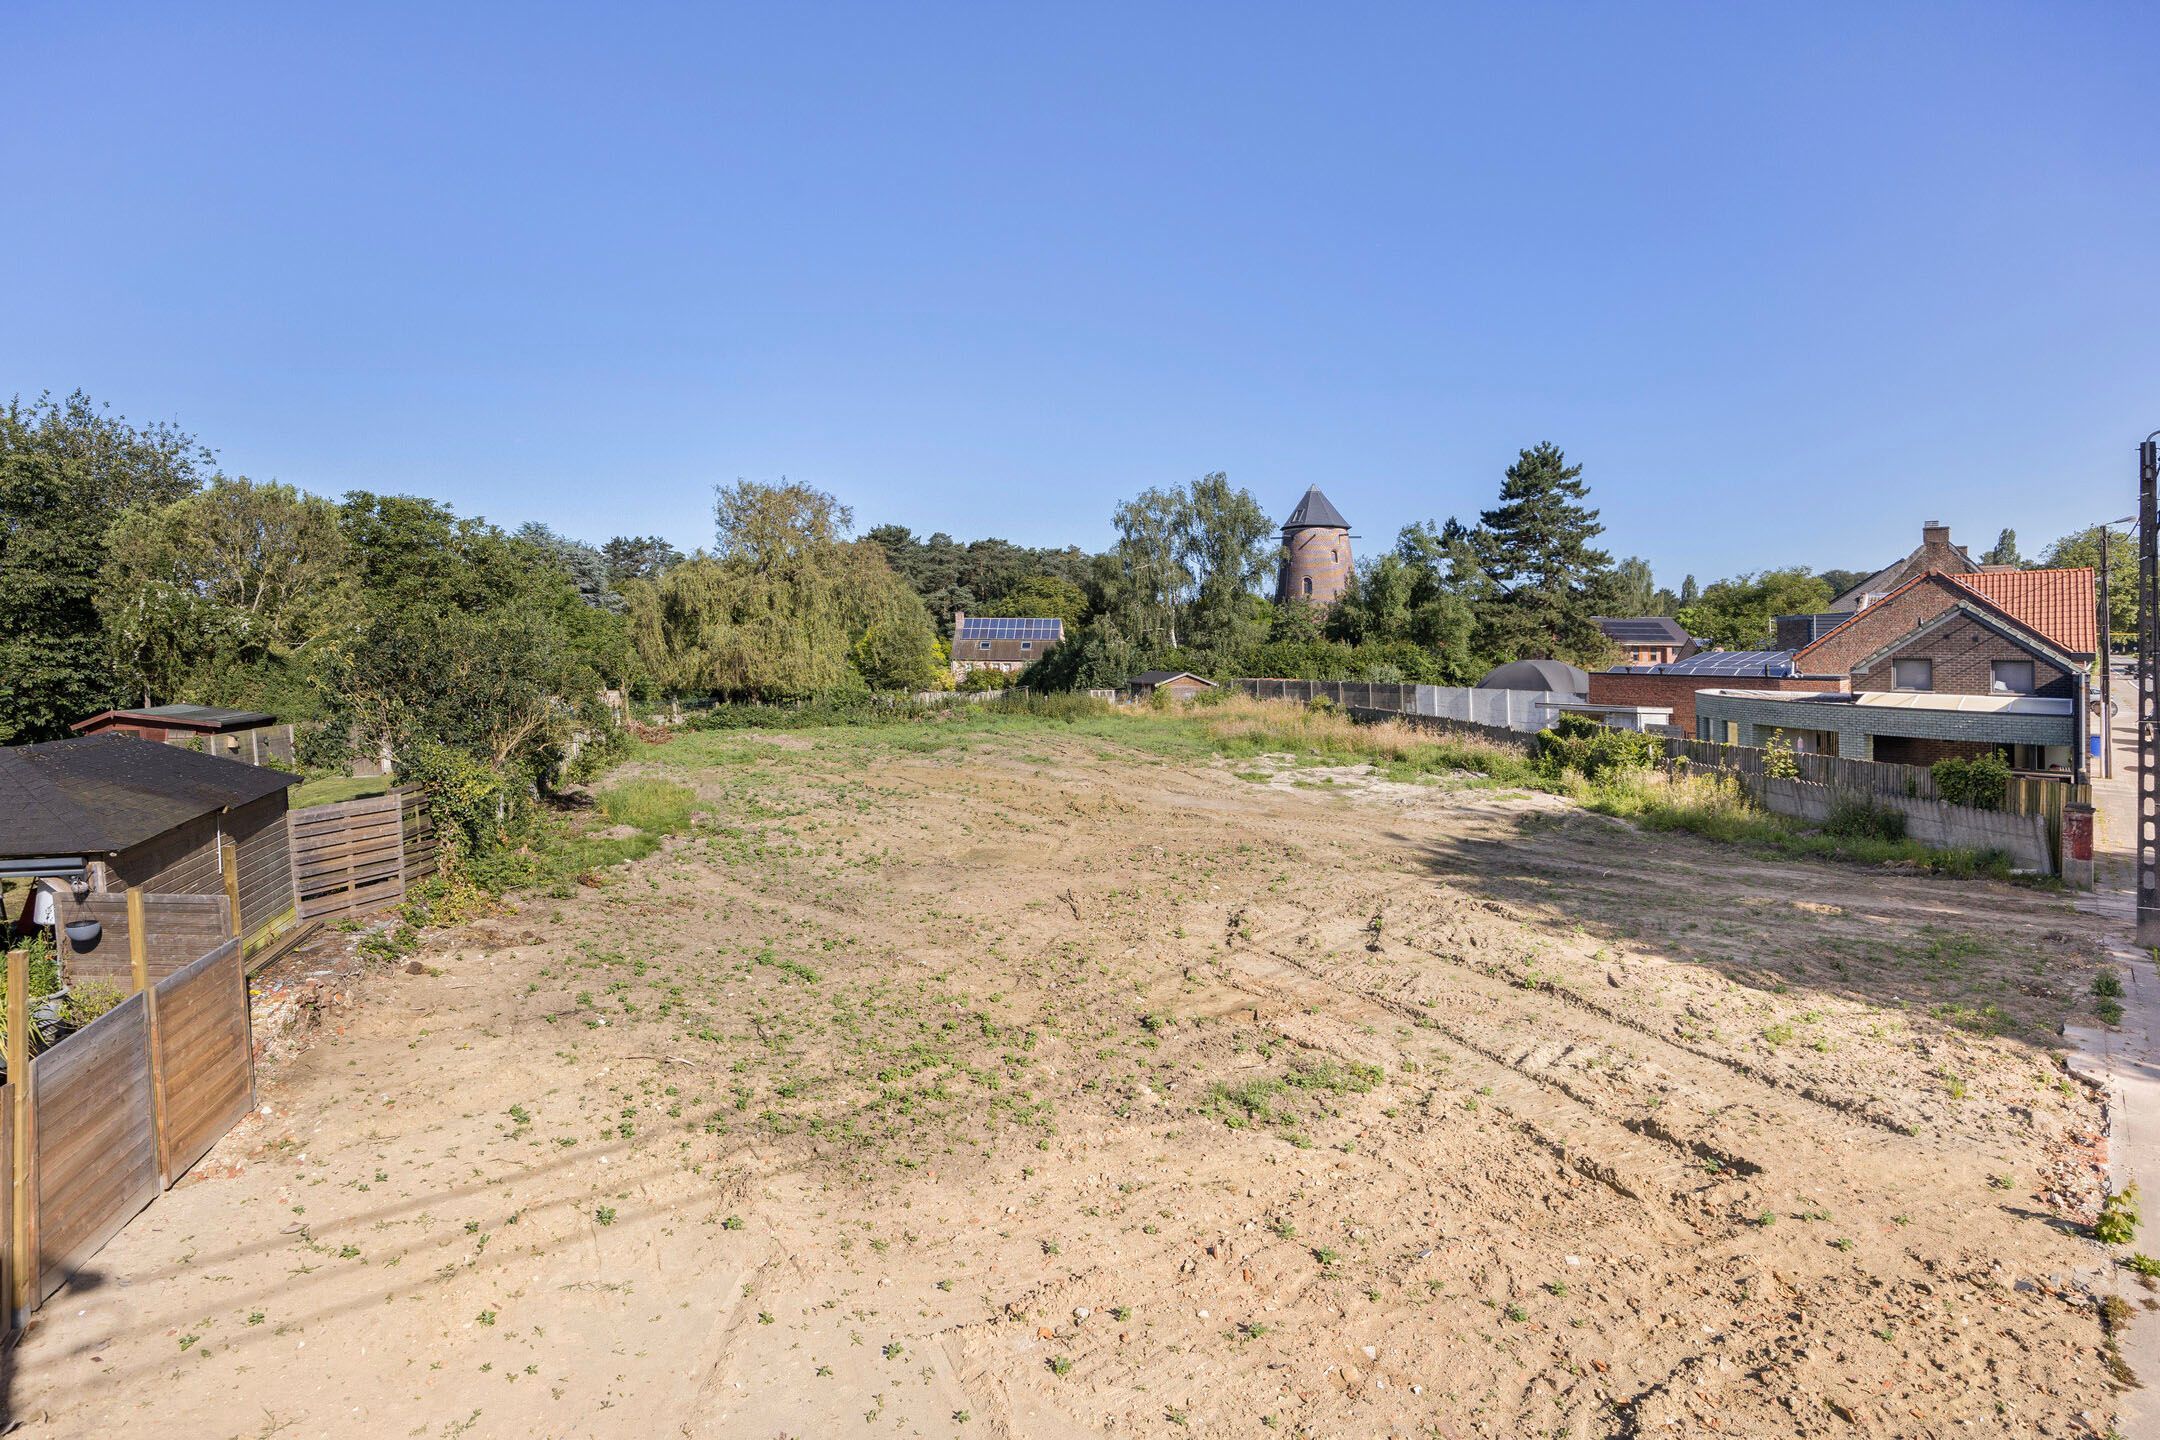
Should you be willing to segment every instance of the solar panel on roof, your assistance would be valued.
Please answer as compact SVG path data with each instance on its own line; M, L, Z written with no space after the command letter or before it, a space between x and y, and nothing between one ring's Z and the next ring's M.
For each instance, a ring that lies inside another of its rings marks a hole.
M1793 650L1752 650L1736 652L1730 651L1703 652L1678 662L1657 668L1663 673L1710 675L1753 676L1773 678L1789 676L1792 672Z
M1060 637L1062 624L1060 620L1031 617L970 617L962 624L958 638L973 641L996 640L1054 640Z

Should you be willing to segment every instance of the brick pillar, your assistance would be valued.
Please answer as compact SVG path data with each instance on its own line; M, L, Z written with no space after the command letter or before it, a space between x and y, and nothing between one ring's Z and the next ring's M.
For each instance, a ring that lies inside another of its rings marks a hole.
M2090 803L2070 802L2064 806L2061 841L2063 878L2067 884L2079 889L2092 889L2094 882L2094 808Z

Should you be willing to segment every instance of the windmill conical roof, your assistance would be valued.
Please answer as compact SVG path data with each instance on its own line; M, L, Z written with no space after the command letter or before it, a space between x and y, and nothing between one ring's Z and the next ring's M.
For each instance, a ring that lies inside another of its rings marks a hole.
M1317 487L1310 487L1283 525L1285 531L1303 528L1332 528L1349 529L1348 522Z

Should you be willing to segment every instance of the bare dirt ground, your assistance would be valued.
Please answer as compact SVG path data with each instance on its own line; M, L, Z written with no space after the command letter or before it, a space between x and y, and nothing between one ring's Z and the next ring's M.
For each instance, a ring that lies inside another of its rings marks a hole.
M2087 992L2095 951L2062 897L2013 888L1760 860L1690 839L1644 836L1544 796L1148 751L1049 727L1000 733L693 736L639 763L700 790L703 817L656 856L429 940L425 973L372 972L305 1050L263 1073L260 1109L47 1306L12 1358L25 1435L546 1437L1585 1436L2104 1436L2116 1395L2089 1277L2100 1253L2074 1231L2098 1201L2098 1105L2063 1073L2053 1030Z

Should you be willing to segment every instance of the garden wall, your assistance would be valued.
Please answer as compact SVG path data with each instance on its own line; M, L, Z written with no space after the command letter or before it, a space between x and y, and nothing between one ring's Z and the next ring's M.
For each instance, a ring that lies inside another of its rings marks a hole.
M2047 819L2043 815L1973 809L1930 798L1878 793L1866 797L1877 808L1894 810L1906 816L1906 836L1931 848L2004 852L2014 869L2041 874L2054 874L2056 869ZM1819 784L1758 774L1740 777L1743 785L1766 810L1815 823L1825 821L1840 802L1855 799L1857 793Z

